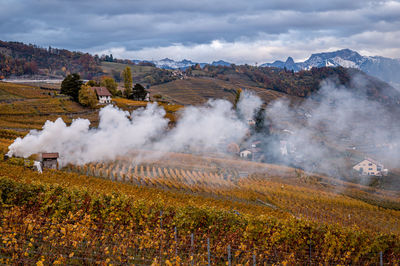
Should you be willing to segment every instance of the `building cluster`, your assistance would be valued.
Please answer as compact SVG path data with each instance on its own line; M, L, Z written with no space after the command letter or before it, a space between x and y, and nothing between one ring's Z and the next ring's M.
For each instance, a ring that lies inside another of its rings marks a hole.
M180 79L182 80L187 78L187 77L186 73L181 71L182 70L173 70L172 73L172 77L177 77L175 78Z

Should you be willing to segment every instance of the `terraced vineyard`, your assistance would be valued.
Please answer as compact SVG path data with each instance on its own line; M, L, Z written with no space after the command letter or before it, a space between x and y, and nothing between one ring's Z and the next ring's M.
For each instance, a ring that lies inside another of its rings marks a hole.
M75 170L82 174L101 177L117 181L128 182L133 184L165 188L168 189L188 190L193 192L197 192L217 190L225 188L230 188L234 187L238 176L233 172L230 174L220 174L213 172L190 170L186 170L181 168L158 167L154 164L138 165L134 165L126 163L92 163L82 166L74 166L70 165L65 169L70 170Z
M365 230L400 234L400 199L398 193L380 190L360 185L356 185L323 176L306 173L302 171L280 166L247 162L242 162L229 159L220 159L199 157L191 155L167 154L165 161L160 158L157 162L134 164L125 158L121 158L117 161L105 163L93 163L81 166L68 165L65 169L69 171L73 171L86 175L100 177L114 181L124 182L144 187L155 187L170 191L176 191L193 194L197 194L248 203L254 205L272 209L294 217L325 224L339 224L345 227L357 226ZM221 167L206 168L202 169L201 165L206 164L206 161L212 161L216 164ZM166 163L175 159L181 156L178 164ZM186 162L192 156L195 162L191 165Z
M180 180L194 180L194 175L202 175L204 181L206 173L144 166L137 167L137 175L149 175L142 186L133 185L61 171L49 171L39 174L21 166L0 162L1 219L0 224L0 262L6 264L109 264L193 264L197 265L212 264L225 264L229 260L235 264L309 264L347 264L374 265L381 261L393 265L400 262L400 235L398 231L399 212L381 208L339 195L334 196L326 191L319 191L308 184L291 180L289 185L270 178L257 175L225 183L228 187L215 188L211 193L192 193L187 189L182 191L164 190L175 176L175 186L182 188ZM329 223L291 214L290 209L305 205L311 210L327 212L323 216L328 217L329 208L351 214L360 213L355 224ZM392 233L384 229L366 228L359 220L382 223L390 214L393 218L391 222ZM271 188L268 193L245 188L251 184L260 190ZM305 201L294 204L302 195ZM207 173L217 179L223 176Z

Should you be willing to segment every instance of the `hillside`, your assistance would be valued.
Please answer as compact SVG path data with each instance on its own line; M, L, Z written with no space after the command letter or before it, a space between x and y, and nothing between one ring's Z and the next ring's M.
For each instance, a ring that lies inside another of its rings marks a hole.
M72 52L65 49L45 48L41 48L31 44L27 45L19 42L8 42L0 41L0 77L19 76L35 76L33 75L48 77L63 77L70 73L78 73L83 77L89 79L102 73L100 65L100 59L87 53L77 52Z
M196 105L205 103L209 99L226 99L232 102L234 99L236 91L241 88L246 88L254 91L266 102L268 102L287 95L271 90L267 90L242 81L238 82L231 82L216 78L208 77L191 77L186 79L169 82L154 86L150 88L151 95L159 94L163 96L165 100L186 105Z
M129 64L125 63L113 62L101 61L101 67L105 75L112 76L117 82L122 82L121 73L125 67L129 66L132 71L132 75L134 83L140 83L146 85L151 85L162 84L176 79L169 70L161 69L151 65L141 64L142 63L134 64Z
M310 70L296 72L270 67L256 67L245 65L247 66L207 66L203 68L190 67L185 71L186 77L167 83L152 86L150 91L154 94L160 94L169 100L182 104L194 104L205 101L210 98L225 98L233 101L235 91L239 88L246 88L254 91L267 103L277 98L284 96L292 100L297 101L302 98L306 98L313 97L319 90L323 81L329 80L337 86L344 86L353 91L362 95L366 94L371 100L380 102L386 105L397 109L400 105L400 92L395 89L388 84L354 69L348 69L341 67L332 68L330 67L314 68Z

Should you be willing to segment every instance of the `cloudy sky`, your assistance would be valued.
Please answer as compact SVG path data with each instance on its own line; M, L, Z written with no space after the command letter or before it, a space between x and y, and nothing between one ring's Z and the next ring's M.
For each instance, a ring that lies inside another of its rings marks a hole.
M311 0L304 1L294 0L200 0L112 0L0 0L0 39L6 41L18 41L35 44L45 47L49 46L100 54L111 53L117 58L140 59L161 59L166 57L178 60L186 58L202 62L208 62L221 59L235 63L263 63L292 56L297 61L307 59L311 53L347 48L353 49L364 55L379 55L400 59L400 1L340 0L335 1Z

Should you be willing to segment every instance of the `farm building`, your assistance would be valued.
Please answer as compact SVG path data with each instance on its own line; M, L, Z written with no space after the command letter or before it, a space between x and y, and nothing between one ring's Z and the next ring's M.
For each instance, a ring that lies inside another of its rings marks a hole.
M58 162L59 154L57 153L42 153L41 156L41 160L42 168L55 169L59 168L58 167Z
M103 87L93 87L90 89L94 90L99 101L99 104L106 104L111 103L112 97L111 99L112 95L107 88Z
M369 158L365 158L364 160L356 164L353 168L355 170L360 174L362 175L379 176L386 175L388 171L388 170L384 168L383 164Z

